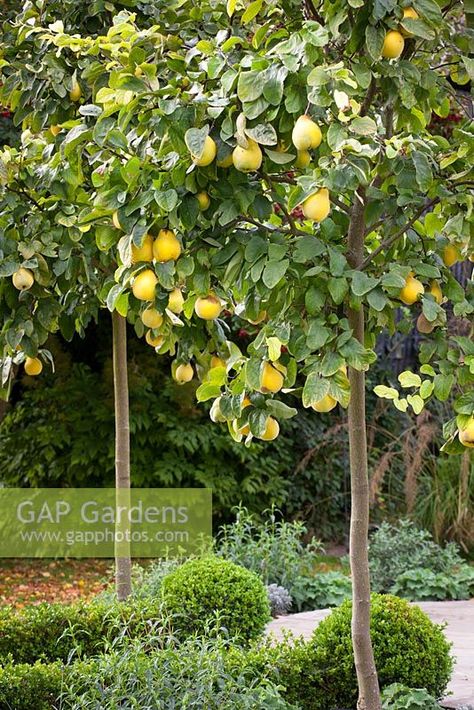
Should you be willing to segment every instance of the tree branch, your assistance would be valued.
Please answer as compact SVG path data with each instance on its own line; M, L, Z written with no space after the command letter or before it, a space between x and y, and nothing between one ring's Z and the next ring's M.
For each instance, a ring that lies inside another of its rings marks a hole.
M421 207L409 221L395 234L383 241L361 264L361 270L364 270L371 262L375 258L383 251L389 248L408 231L424 212L425 212L439 201L438 196Z
M13 193L26 198L27 199L39 209L40 211L44 211L44 210L40 204L23 188L15 189L11 186L7 186L7 190Z
M351 213L351 208L347 205L337 198L333 196L332 195L330 199L333 204L335 204L340 209L348 215L352 214Z
M370 107L376 92L376 82L374 77L372 77L365 97L362 104L360 112L360 116L365 116L367 113Z

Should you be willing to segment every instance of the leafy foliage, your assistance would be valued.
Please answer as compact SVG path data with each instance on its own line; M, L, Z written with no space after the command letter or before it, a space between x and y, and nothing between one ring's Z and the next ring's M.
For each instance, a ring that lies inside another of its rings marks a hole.
M186 562L164 578L161 585L161 596L165 612L172 617L177 633L181 636L196 633L203 633L213 624L217 633L223 629L225 635L245 641L259 637L270 618L270 607L265 587L256 574L239 566L232 562L215 557L205 557Z
M1 98L24 128L21 147L3 150L2 240L4 376L7 381L12 365L40 352L49 332L59 329L67 339L84 328L103 306L127 316L139 336L145 334L132 284L145 265L133 262L131 247L165 226L178 232L183 255L176 261L153 263L156 307L165 315L160 352L176 353L178 361L194 360L203 381L196 394L201 401L215 400L235 440L263 436L269 414L283 421L297 412L276 393L261 392L260 379L266 361L281 366L285 388L294 392L308 409L326 394L347 408L351 390L342 365L365 371L375 360L375 338L382 329L403 330L406 319L396 317L401 291L412 272L418 277L422 314L435 331L421 348L422 374L399 382L402 392L386 387L382 391L399 409L419 412L432 397L445 400L455 392L455 415L446 427L447 451L455 453L464 449L457 436L474 412L471 340L467 336L445 332L446 312L429 290L436 279L458 318L467 320L473 312L472 283L462 289L440 258L447 246L455 247L463 259L471 254L472 195L472 126L463 119L448 140L429 131L431 113L449 114L452 88L445 66L456 66L461 75L473 71L467 52L472 32L455 5L443 14L435 2L415 1L418 18L405 20L397 3L365 3L354 8L341 1L304 17L298 4L269 1L244 9L233 2L171 8L158 1L136 16L120 11L103 31L100 7L51 2L43 15L28 4L16 23L5 25ZM195 300L212 292L245 323L263 319L244 352L230 341L225 317L209 324L194 316ZM323 141L305 169L298 167L291 137L295 121L307 110L320 126ZM359 199L364 206L365 258L359 265L347 252L346 237ZM223 165L235 146L245 149L254 140L263 165L248 175ZM321 188L329 190L332 211L320 224L304 217L304 200ZM390 61L381 55L386 33L399 27L409 34L401 59ZM356 340L346 317L347 308L364 305L367 315L367 343ZM32 270L36 281L31 289L19 295L7 279L21 266ZM169 293L174 287L184 288L185 304L179 319L165 312ZM214 140L218 160L199 166L205 139ZM211 352L224 354L227 363L206 380ZM200 212L196 194L205 189L210 197L210 208Z
M269 678L269 673L256 674L252 665L228 664L230 646L223 638L191 638L180 644L171 636L166 637L166 644L149 629L143 639L131 639L126 636L117 639L107 652L85 661L72 660L67 664L37 662L33 665L7 663L0 667L0 706L22 710L51 710L58 707L70 710L112 710L125 698L141 707L167 708L171 702L179 703L179 707L207 709L227 706L244 710L269 708L273 710L296 710L296 706L290 704L282 698L278 684ZM239 654L239 659L245 661L244 655Z
M449 599L456 600L471 599L474 589L474 568L464 563L460 568L449 572L434 572L430 569L420 568L409 569L399 574L391 588L391 593L412 600L420 601L429 600L444 600Z
M300 580L299 587L298 611L302 611L318 609L324 609L330 607L337 607L344 601L351 598L352 594L352 586L351 579L345 574L337 570L326 572L318 572L311 576L305 576Z
M397 524L391 524L385 521L371 537L369 549L369 559L373 589L380 592L389 592L393 590L399 576L410 571L424 568L434 574L449 575L465 565L456 545L449 542L444 548L435 543L427 531L418 529L411 521L402 520ZM408 589L402 581L400 588ZM425 598L420 588L421 597L415 597L418 599ZM420 579L422 575L419 571L415 576ZM427 579L427 588L431 585ZM408 586L410 577L406 578ZM449 598L448 589L447 594L445 598Z
M322 551L321 544L313 538L307 545L302 541L307 531L305 525L300 521L287 522L281 518L277 510L273 509L266 511L262 523L245 508L241 506L236 509L236 518L234 523L223 526L217 538L217 552L220 556L233 561L257 573L263 580L265 584L278 584L286 588L292 596L297 593L298 578L312 573L316 560L316 554Z
M415 710L418 708L421 710L439 710L439 705L434 697L430 695L423 689L415 689L407 687L399 683L395 683L385 688L382 697L382 710Z
M126 643L97 658L89 668L73 665L67 672L67 684L61 697L62 707L73 710L113 710L126 698L132 699L138 708L150 707L165 708L174 705L178 707L217 710L223 707L230 707L242 710L257 708L270 708L274 710L296 710L296 706L291 705L282 698L277 685L266 678L258 678L244 667L229 667L226 657L229 650L228 643L222 639L193 638L177 645L171 638L166 649L150 653L142 642ZM149 646L153 646L154 640L151 636Z
M351 583L349 578L340 572L316 573L317 553L322 551L321 545L313 538L307 543L303 542L307 534L306 526L300 521L288 522L279 518L278 512L273 509L266 512L266 516L261 522L245 508L239 507L236 512L236 519L234 523L223 526L217 539L217 553L226 559L230 559L257 573L263 580L265 584L275 584L287 589L292 599L295 610L299 611L338 605L351 594Z

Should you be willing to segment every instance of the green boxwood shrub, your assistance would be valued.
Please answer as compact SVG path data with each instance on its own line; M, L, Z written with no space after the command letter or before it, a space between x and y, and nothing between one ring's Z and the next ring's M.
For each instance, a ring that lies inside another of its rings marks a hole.
M38 662L32 665L28 664L16 664L8 662L4 665L0 665L0 710L51 710L60 696L63 679L63 669L60 663L45 664Z
M286 689L285 695L290 702L298 702L306 710L331 710L355 707L357 699L357 683L351 643L351 601L346 601L321 622L309 642L298 641L273 647L267 646L250 653L248 663L253 663L258 672L262 667L272 668L274 676ZM371 629L375 660L382 689L394 683L400 683L412 688L426 689L433 697L441 697L451 675L453 662L450 653L450 645L445 638L441 627L433 623L419 607L409 605L407 601L388 595L373 594L372 598Z
M126 630L128 635L135 636L145 633L161 616L158 600L149 599L144 601L122 604L92 601L92 602L69 605L45 603L16 611L9 607L0 608L0 662L10 659L18 663L33 663L38 660L46 661L67 660L70 654L86 657L102 651L107 644Z
M164 611L173 619L179 634L204 633L209 630L209 624L224 627L229 637L245 641L259 637L263 632L265 625L270 619L270 608L266 590L262 582L256 574L232 562L215 557L205 557L200 559L188 561L163 579L161 590Z

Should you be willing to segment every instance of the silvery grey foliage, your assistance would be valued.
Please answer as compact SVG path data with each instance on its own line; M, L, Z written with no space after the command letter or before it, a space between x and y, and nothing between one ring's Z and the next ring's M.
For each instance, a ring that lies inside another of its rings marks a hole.
M275 584L270 584L266 586L270 605L272 617L275 617L288 614L291 609L293 600L288 591L282 586Z

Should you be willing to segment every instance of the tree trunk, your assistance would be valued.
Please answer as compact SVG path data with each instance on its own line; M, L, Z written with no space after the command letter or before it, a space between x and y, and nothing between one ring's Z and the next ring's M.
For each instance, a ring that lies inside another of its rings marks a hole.
M359 691L358 710L381 710L380 692L370 633L370 586L368 554L369 508L369 493L365 397L365 374L350 367L349 376L351 388L351 396L348 413L350 456L351 484L350 560L353 590L352 597L352 640ZM364 212L365 193L360 189L356 194L351 213L351 220L348 236L348 260L351 268L358 269L364 260L364 235L365 231ZM349 307L348 318L355 338L364 345L364 311L361 304L358 309Z
M112 315L113 335L113 364L115 411L115 463L116 503L117 507L128 503L130 494L130 443L128 382L126 320L115 310ZM125 542L115 543L116 589L117 596L120 601L124 600L131 594L131 568L130 545ZM128 526L116 522L116 534L126 534Z

